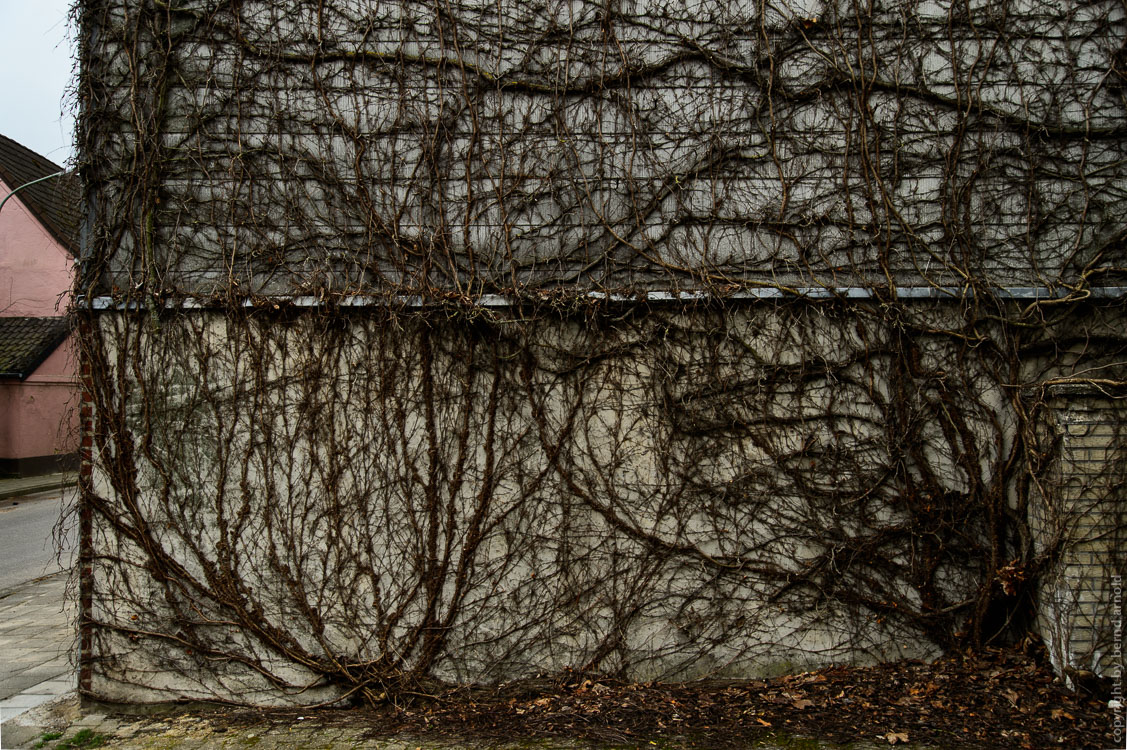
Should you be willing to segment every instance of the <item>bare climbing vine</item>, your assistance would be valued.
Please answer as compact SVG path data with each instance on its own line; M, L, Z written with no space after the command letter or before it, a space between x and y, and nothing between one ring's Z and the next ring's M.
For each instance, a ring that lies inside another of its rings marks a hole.
M263 702L401 699L444 683L491 682L566 669L666 679L787 669L833 661L917 657L1030 636L1048 606L1089 607L1078 585L1058 585L1078 546L1123 574L1124 282L1127 190L1126 15L1122 2L711 2L532 0L526 2L85 0L76 8L82 37L80 156L90 221L77 291L91 436L83 485L86 690L95 695ZM1106 641L1060 652L1062 664L1106 658Z

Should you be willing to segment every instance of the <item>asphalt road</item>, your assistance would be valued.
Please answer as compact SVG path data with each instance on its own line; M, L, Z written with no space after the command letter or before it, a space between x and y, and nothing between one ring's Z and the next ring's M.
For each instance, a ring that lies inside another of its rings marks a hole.
M60 517L64 502L73 502L75 489L71 488L66 490L53 490L17 498L0 501L0 593L23 582L61 570L52 531ZM69 566L76 548L77 530L71 522L62 551L62 566Z

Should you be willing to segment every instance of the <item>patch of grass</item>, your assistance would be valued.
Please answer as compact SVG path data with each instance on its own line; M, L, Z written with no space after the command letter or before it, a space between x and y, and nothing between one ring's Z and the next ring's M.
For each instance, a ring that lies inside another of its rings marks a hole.
M39 750L45 747L48 742L58 739L63 736L63 732L44 732L34 746L33 745L34 750Z
M72 737L55 745L54 750L85 750L104 746L108 738L89 729L82 729Z
M781 747L790 750L819 750L825 746L818 741L807 738L797 737L785 735L775 735L772 739Z
M793 735L785 732L773 731L748 739L746 747L776 750L850 750L855 746L851 743L843 745L827 742L812 738ZM685 750L689 748L706 748L711 745L707 738L694 739L690 736L651 740L643 740L627 745L599 745L600 750Z
M844 745L830 743L811 738L792 735L782 732L772 732L764 737L760 745L768 745L774 748L780 748L786 750L828 750L832 748L836 750L849 750L853 747L852 743Z

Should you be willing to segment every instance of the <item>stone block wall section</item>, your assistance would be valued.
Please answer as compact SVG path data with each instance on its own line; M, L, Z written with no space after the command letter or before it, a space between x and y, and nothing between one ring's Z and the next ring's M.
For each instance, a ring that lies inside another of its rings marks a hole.
M1054 529L1040 529L1049 537L1057 533L1067 534L1069 539L1059 560L1045 577L1040 594L1040 627L1056 669L1070 679L1077 673L1091 672L1108 677L1123 667L1123 620L1122 589L1127 563L1122 554L1125 544L1122 522L1127 512L1127 473L1108 469L1113 464L1122 464L1126 456L1122 436L1127 408L1123 393L1090 387L1058 386L1048 403L1060 442L1060 452L1057 495L1063 523Z

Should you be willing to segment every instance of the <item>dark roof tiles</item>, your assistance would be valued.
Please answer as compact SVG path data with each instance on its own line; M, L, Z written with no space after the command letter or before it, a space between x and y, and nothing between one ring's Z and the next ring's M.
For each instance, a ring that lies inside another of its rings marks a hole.
M69 320L63 317L34 318L30 317L0 317L0 379L25 379L49 356L66 337L69 331Z
M26 188L17 195L50 234L73 254L77 254L79 217L79 185L76 173L70 173ZM0 178L12 190L40 178L62 171L60 166L3 135L0 135Z

